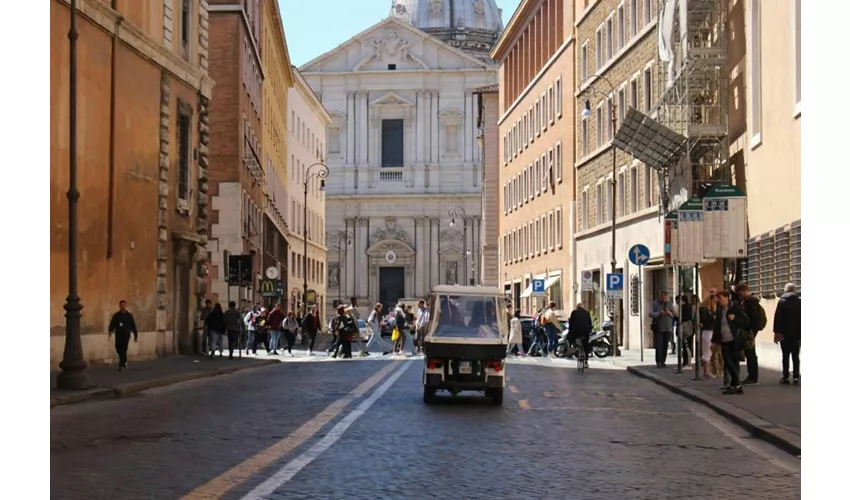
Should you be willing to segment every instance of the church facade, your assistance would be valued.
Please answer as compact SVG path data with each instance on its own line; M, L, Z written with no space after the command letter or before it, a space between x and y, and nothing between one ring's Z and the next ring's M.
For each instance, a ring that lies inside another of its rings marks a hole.
M327 134L326 162L330 171L326 186L327 201L326 236L328 250L327 289L329 305L333 299L346 303L355 296L362 311L379 301L389 307L401 298L422 298L437 284L475 284L481 263L481 208L482 168L475 89L497 82L497 67L474 47L469 51L451 42L470 25L480 43L494 43L502 24L493 1L428 1L395 0L387 18L303 66L301 72L332 117ZM456 6L468 4L463 13ZM448 11L455 10L454 22Z

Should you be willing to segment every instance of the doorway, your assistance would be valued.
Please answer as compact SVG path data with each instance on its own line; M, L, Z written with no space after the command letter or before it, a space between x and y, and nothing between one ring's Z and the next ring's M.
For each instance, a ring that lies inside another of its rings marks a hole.
M396 305L399 299L405 297L405 276L403 267L379 267L379 302L384 305L383 310L388 311Z
M189 328L190 308L190 264L178 260L175 265L176 290L175 317L175 327L174 336L177 349L180 354L191 354L193 350L191 344Z

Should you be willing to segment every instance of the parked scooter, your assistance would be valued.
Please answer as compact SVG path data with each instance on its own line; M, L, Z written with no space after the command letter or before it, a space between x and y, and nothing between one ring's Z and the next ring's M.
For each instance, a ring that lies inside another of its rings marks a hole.
M614 325L612 321L606 320L602 325L602 330L595 332L590 335L589 340L593 354L598 358L604 358L613 354L613 346L610 340L614 330ZM556 357L571 357L575 355L575 347L567 341L568 332L564 331L561 335L556 350Z

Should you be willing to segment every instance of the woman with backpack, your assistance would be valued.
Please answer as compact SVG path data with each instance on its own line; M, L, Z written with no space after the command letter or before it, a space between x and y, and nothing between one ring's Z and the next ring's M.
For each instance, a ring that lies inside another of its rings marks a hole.
M285 350L293 357L292 348L295 343L298 326L298 322L294 314L291 310L284 319L281 326L286 342Z

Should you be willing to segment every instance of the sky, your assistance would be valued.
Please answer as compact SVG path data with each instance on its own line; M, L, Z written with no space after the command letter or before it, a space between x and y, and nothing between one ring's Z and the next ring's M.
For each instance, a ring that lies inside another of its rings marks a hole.
M392 0L279 0L279 4L291 60L294 65L300 66L320 55L333 49L386 17L392 4ZM503 11L503 21L506 26L521 0L497 0L497 4Z

